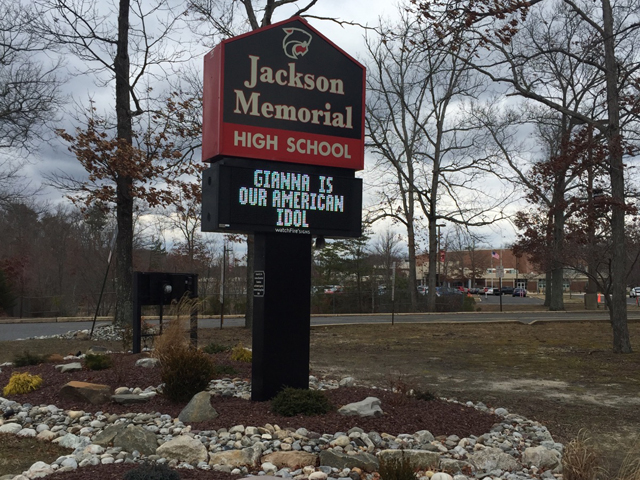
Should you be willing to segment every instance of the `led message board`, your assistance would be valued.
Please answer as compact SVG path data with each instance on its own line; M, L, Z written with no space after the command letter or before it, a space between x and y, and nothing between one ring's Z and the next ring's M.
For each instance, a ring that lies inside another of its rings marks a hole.
M260 159L361 170L364 166L364 109L365 71L364 67L329 41L301 18L297 17L250 33L223 41L205 56L204 68L203 115L203 161L215 161L224 156Z
M269 232L340 237L359 237L361 232L362 180L353 176L353 171L264 161L233 159L225 159L212 165L203 175L203 187L202 230L224 232Z

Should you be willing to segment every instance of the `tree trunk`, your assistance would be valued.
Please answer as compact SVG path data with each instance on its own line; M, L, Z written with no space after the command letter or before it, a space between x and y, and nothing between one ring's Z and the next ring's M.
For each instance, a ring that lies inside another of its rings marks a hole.
M409 271L409 286L412 311L417 311L418 303L416 265L415 232L413 222L413 216L407 226L408 240L408 249Z
M551 269L547 269L545 273L545 285L544 300L544 304L545 308L550 306L552 279L552 273Z
M607 106L609 119L607 133L609 168L612 197L612 215L611 224L612 256L611 277L612 293L610 315L613 333L613 353L632 353L627 322L626 281L625 217L624 167L620 131L620 111L618 87L617 83L618 73L617 62L615 56L615 37L613 31L614 20L610 0L602 0L603 15L604 51L606 71Z
M427 311L432 312L436 312L436 284L437 262L437 247L436 218L430 218L428 227L429 231L429 261L428 282L427 305Z
M133 318L133 214L132 178L125 175L119 175L116 182L116 213L118 229L116 240L116 307L115 324L122 326L132 322ZM132 118L130 104L130 97L129 72L130 68L128 52L129 14L129 0L119 0L117 53L114 62L116 91L117 138L130 146L132 142Z
M554 311L564 310L563 293L563 279L564 269L560 260L563 254L562 252L564 239L564 214L563 209L559 203L564 200L558 198L553 200L556 210L554 214L552 260L552 265L549 304L549 310ZM564 185L558 187L560 191L564 192Z

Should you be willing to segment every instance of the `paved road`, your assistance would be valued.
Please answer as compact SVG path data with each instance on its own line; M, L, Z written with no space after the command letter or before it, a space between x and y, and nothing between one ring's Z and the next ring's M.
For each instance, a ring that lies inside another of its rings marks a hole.
M517 321L528 324L538 321L581 321L608 320L608 312L602 310L594 312L534 312L474 313L422 314L397 314L393 317L396 323L450 322L484 322ZM0 341L13 340L35 336L60 334L73 330L91 329L91 322L70 322L66 323L40 323L18 324L0 324ZM310 321L313 326L337 324L379 324L391 322L391 314L373 315L314 316ZM220 328L220 318L199 319L199 328ZM224 327L244 326L244 318L224 318ZM640 319L640 308L629 307L629 319ZM104 325L105 321L97 324Z

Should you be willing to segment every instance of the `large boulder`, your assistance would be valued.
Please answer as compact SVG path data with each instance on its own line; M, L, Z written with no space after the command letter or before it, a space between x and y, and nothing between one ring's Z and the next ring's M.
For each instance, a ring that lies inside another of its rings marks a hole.
M88 402L95 405L99 405L109 402L111 394L109 386L105 385L76 381L71 381L63 386L59 391L59 395L63 398L75 400L83 402Z
M341 470L347 468L351 469L358 468L367 472L376 472L379 468L379 463L376 456L368 453L359 453L352 455L336 451L332 449L328 449L320 452L320 466L327 466Z
M198 440L189 436L182 435L159 446L156 451L156 455L166 458L170 460L175 460L185 462L194 465L208 460L208 452L206 447Z
M393 459L399 460L403 457L411 462L413 469L428 470L437 468L439 465L440 456L436 453L424 450L414 450L408 449L404 450L394 449L386 449L388 450L383 450L378 453L378 459L383 462L388 462Z
M245 466L250 467L254 467L258 465L262 451L262 444L252 446L241 450L230 450L221 452L211 453L209 459L209 465L217 465L228 466L232 468Z
M346 416L375 417L382 416L383 412L380 406L381 402L377 397L368 397L360 402L356 402L343 406L337 412Z
M147 357L149 358L142 358L137 360L135 364L138 367L153 368L160 365L160 360L157 358L151 358Z
M114 437L113 444L114 447L120 447L125 451L130 453L136 450L140 453L146 455L150 455L155 454L158 444L156 435L148 430L136 425L129 425Z
M93 443L104 447L108 446L112 443L116 436L120 433L126 428L126 424L122 423L117 424L109 425L102 431L95 436L92 440Z
M179 420L184 423L191 423L207 421L215 418L220 414L212 407L210 402L211 396L210 392L203 391L196 394L178 415Z
M469 460L477 469L487 471L497 470L512 471L519 468L518 462L510 455L497 448L487 448L470 455Z
M529 447L524 450L522 457L522 464L528 466L534 466L540 469L555 469L561 465L561 454L557 450L549 449L543 446L539 446L535 447Z
M315 466L318 460L318 456L314 454L302 451L277 451L262 457L261 462L263 463L267 462L275 465L278 469L287 468L294 470L307 466Z

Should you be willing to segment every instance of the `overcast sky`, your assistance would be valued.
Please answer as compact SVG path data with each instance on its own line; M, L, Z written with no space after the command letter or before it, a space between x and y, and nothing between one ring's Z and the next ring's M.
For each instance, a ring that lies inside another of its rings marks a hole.
M320 0L310 13L323 17L337 17L346 21L354 20L363 25L377 25L379 18L387 19L394 18L397 14L397 8L394 3L384 0ZM39 184L45 175L61 171L69 175L80 178L86 176L86 172L68 151L66 145L56 143L42 148L38 155L32 156L32 162L27 168L27 174L34 184ZM65 86L66 93L72 100L68 107L69 111L73 111L73 105L87 105L89 97L93 99L98 110L106 110L113 109L113 83L105 87L96 85L93 76L70 73ZM329 21L309 19L309 23L349 54L363 62L367 59L364 52L363 29L351 26L340 26ZM505 244L512 242L516 234L507 221L502 224L484 229L481 233L490 239L490 247L499 248ZM60 192L48 186L42 196L52 202L64 201ZM69 130L73 129L73 124L68 117L63 119L58 126ZM68 67L81 69L82 65L72 57L68 57ZM284 20L288 15L277 15L273 22ZM205 50L202 46L197 46L198 53L204 54ZM387 226L381 223L375 230L380 231ZM195 58L196 64L201 65L203 60ZM366 180L367 169L363 173Z

